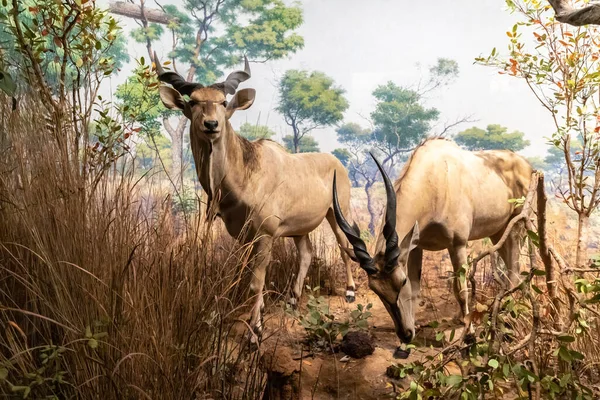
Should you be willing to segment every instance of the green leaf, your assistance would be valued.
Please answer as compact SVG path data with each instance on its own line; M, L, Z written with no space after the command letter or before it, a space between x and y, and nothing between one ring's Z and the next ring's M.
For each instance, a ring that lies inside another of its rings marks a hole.
M99 344L97 340L93 338L92 338L88 340L88 343L87 343L90 348L95 349L98 347L98 343Z
M572 358L579 361L584 360L585 356L581 353L574 350L571 350L570 353Z
M499 363L498 360L494 359L490 359L488 362L488 366L492 367L493 369L497 369L499 367Z
M442 341L442 340L444 337L444 332L438 332L436 335L436 341Z
M463 381L463 377L460 375L451 375L446 378L446 385L451 386L457 386Z
M0 70L0 90L4 91L8 96L14 96L16 89L16 84L12 78L9 74L5 72Z
M558 356L563 360L570 363L573 359L571 355L569 350L566 347L562 346L561 346L558 351Z
M575 339L573 336L567 335L560 335L556 338L560 341L570 343L575 341Z
M508 363L504 363L502 368L503 372L503 375L506 377L508 377L510 373L510 367Z

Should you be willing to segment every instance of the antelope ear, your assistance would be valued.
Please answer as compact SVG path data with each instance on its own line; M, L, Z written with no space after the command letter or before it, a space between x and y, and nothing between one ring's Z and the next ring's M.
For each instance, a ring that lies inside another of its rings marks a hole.
M244 110L248 108L253 104L255 97L256 93L256 89L247 88L238 91L231 100L228 104L226 110L226 115L228 119L231 117L236 110Z
M160 86L159 91L161 100L165 107L169 109L174 109L184 111L186 103L182 96L178 91L171 87L167 86Z
M418 222L415 222L413 227L405 236L402 241L400 245L400 259L406 260L411 251L418 246L419 242L419 229Z

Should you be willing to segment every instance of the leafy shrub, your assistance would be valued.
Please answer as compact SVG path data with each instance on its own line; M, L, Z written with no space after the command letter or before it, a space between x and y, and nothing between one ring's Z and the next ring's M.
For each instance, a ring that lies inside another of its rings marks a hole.
M288 303L285 307L287 313L299 321L304 328L307 334L307 342L312 346L319 348L326 348L336 341L339 336L344 337L349 331L358 330L364 330L368 329L368 320L373 314L369 311L373 306L370 302L366 307L361 304L357 304L357 308L350 313L350 318L341 322L335 320L335 316L330 312L330 308L327 300L322 296L318 295L319 287L311 288L307 286L308 293L307 312L303 314L292 308Z

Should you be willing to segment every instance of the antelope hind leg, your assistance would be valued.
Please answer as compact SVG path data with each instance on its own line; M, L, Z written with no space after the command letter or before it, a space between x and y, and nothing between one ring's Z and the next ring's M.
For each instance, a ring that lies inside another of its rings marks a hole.
M345 298L348 303L354 302L356 297L356 286L353 279L352 262L344 249L349 249L350 245L345 236L337 224L333 211L333 209L329 209L327 213L326 218L332 229L340 248L341 256L345 266L347 283L345 295ZM346 209L342 212L347 215L348 210Z
M253 275L250 286L250 290L256 297L251 313L249 338L251 346L257 348L259 345L263 330L263 319L264 303L263 294L266 272L266 270L271 258L271 247L273 239L265 236L258 239L257 240L253 251L255 255L253 273Z

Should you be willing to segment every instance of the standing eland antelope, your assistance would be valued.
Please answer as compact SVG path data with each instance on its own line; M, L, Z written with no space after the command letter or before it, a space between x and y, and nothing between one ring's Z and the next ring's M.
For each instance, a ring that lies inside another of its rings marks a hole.
M423 250L436 251L447 249L456 275L463 265L467 264L466 242L489 237L494 244L498 242L511 218L519 213L508 199L525 197L533 170L529 163L523 158L510 151L500 150L471 152L462 149L453 142L443 138L432 138L424 141L413 153L401 172L394 187L378 161L373 157L383 177L386 191L387 203L384 224L377 237L374 256L370 256L356 226L351 226L343 217L344 210L338 206L335 174L333 182L333 199L336 220L353 246L353 257L367 273L369 286L380 298L393 320L398 338L405 343L409 343L415 335L414 311L413 305L419 295ZM511 233L499 251L507 267L510 281L515 284L518 280L519 236ZM468 315L467 289L466 282L455 277L453 289L463 316ZM396 212L397 203L401 210Z
M255 90L250 88L237 90L239 84L250 78L249 64L245 58L245 70L231 73L224 82L205 87L197 83L186 82L177 72L164 72L155 52L154 59L159 80L172 86L160 86L160 98L167 108L180 110L191 121L190 142L199 180L208 197L209 209L211 204L223 221L229 234L245 243L253 243L254 266L250 289L257 296L251 314L250 325L255 334L260 335L262 331L263 292L266 270L270 261L273 239L281 237L293 237L299 256L299 271L292 290L290 303L294 304L301 296L303 285L312 257L312 248L308 234L327 219L341 248L347 248L349 244L336 222L332 204L331 176L336 172L339 178L339 200L343 211L348 213L350 201L350 183L346 170L334 155L314 153L290 154L280 145L272 141L263 139L251 142L235 133L229 121L235 111L249 108L255 100ZM347 277L346 299L349 303L355 300L355 288L350 260L345 252L341 251ZM226 101L226 94L233 95L230 101ZM254 343L258 336L250 335ZM182 95L190 96L187 102Z

